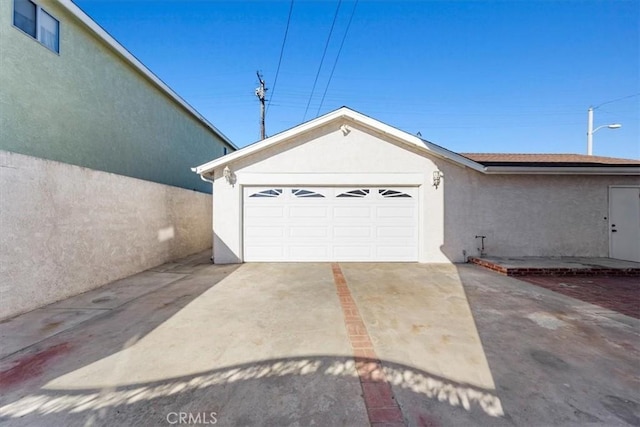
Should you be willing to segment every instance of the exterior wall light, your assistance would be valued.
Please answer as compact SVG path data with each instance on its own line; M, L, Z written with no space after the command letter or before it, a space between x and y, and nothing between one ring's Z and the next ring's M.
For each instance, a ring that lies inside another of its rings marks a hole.
M433 172L433 186L437 189L439 186L441 182L441 180L444 175L442 171L441 171L438 170Z
M223 176L227 182L229 184L233 186L235 184L236 180L235 174L230 170L229 166L225 166L223 170Z

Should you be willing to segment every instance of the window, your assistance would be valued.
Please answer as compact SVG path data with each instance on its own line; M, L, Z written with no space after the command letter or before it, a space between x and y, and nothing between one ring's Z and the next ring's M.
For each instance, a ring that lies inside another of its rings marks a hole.
M223 149L223 155L224 155L228 154L228 150L226 146L224 146Z
M281 188L279 189L274 189L264 190L253 194L248 197L269 197L271 198L280 196L282 194L282 190Z
M355 190L348 191L338 194L336 197L342 198L347 197L354 197L361 198L366 197L369 193L369 189L357 189Z
M292 189L291 191L293 195L294 195L299 198L324 198L325 196L321 194L311 190L299 189Z
M14 0L14 17L13 22L15 26L38 41L52 51L59 53L59 21L53 17L39 6L29 0Z
M379 194L383 196L385 198L395 198L399 197L406 198L411 198L411 196L410 195L403 192L389 189L379 189Z

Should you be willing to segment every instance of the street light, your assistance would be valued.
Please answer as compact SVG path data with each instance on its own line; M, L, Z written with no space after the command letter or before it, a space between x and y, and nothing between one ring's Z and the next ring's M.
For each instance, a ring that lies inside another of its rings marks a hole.
M593 113L594 107L589 107L588 112L588 119L587 142L587 155L593 155L592 150L593 152L593 134L599 130L603 128L616 129L621 128L622 124L616 123L606 125L602 125L594 129L593 128Z

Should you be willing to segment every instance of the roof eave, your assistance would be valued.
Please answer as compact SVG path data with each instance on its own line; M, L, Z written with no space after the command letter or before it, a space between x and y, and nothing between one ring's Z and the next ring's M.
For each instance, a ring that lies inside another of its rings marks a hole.
M57 0L59 4L65 8L76 18L98 37L102 40L115 52L131 65L183 108L214 133L235 150L239 149L234 143L190 105L151 71L98 24L89 17L86 13L70 0Z
M253 144L240 150L191 169L200 175L207 174L220 167L228 164L240 158L247 156L283 142L295 136L314 129L337 119L347 119L383 134L387 135L408 146L454 162L480 172L484 172L484 167L480 164L429 142L359 113L346 107L342 107L325 115L309 121L266 139Z
M595 167L539 167L502 166L489 166L484 168L484 173L489 174L530 174L553 175L640 175L640 167L605 167L601 166Z

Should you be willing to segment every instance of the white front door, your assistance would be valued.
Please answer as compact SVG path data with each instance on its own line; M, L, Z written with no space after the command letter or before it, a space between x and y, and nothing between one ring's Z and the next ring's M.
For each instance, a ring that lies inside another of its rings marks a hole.
M610 187L609 196L610 257L618 259L640 262L640 187Z
M418 261L418 191L416 187L364 187L360 188L346 187L244 187L244 262L303 261Z

